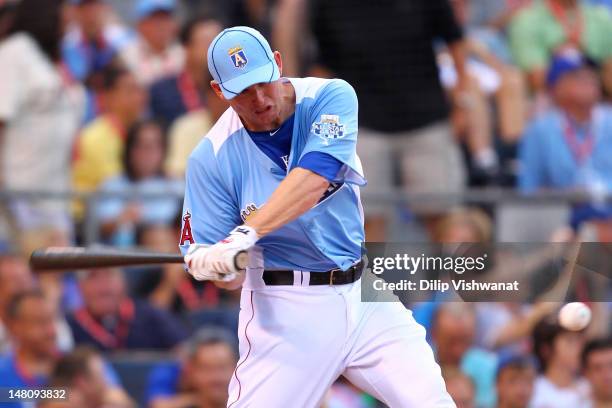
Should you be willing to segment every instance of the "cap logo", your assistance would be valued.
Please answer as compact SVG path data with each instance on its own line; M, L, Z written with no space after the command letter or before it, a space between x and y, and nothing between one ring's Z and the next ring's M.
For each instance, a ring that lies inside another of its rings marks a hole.
M245 53L244 52L243 48L239 46L230 49L228 52L233 64L236 68L245 68L248 62L248 60Z

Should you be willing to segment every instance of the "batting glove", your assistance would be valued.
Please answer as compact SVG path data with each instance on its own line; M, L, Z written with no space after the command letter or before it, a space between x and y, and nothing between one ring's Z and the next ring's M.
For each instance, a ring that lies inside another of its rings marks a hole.
M241 271L236 268L235 261L235 257L239 252L247 250L256 244L259 237L254 229L246 225L242 225L233 229L226 238L211 246L207 246L196 244L190 245L185 261L189 268L189 271L196 280L216 280L228 282L234 280Z

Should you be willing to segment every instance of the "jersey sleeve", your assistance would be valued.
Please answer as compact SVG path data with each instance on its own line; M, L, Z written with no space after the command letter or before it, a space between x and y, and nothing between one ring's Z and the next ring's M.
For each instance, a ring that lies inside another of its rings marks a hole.
M212 143L207 142L195 149L199 152L204 151L204 155L199 157L192 155L187 163L185 194L183 208L181 235L179 245L181 250L184 255L191 243L208 244L213 244L226 237L232 229L241 223L238 206L224 184L216 159L212 151Z
M365 185L362 167L356 152L356 148L358 128L358 101L354 89L345 81L336 79L323 87L309 111L308 124L310 128L308 137L304 148L301 153L299 162L310 153L315 152L323 153L333 157L342 164L340 168L332 182L346 182L361 185Z
M336 177L344 164L334 157L328 154L315 151L316 152L309 152L300 159L298 166L312 171L327 179L328 181L332 182Z

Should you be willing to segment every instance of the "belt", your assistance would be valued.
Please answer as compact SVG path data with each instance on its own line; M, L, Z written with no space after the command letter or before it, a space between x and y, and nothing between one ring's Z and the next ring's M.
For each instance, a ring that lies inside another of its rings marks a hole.
M340 285L352 283L356 281L360 278L364 268L365 263L363 259L344 271L339 268L330 270L326 272L308 272L309 276L308 286L319 285ZM277 285L294 285L295 279L295 272L301 271L285 270L264 270L263 275L263 280L266 285L276 286Z

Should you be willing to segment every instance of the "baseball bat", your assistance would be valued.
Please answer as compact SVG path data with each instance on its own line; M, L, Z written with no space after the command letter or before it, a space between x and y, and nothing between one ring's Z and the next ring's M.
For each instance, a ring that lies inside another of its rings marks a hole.
M34 250L30 258L30 267L36 271L46 271L61 270L82 269L104 267L116 267L170 263L184 263L183 256L179 254L130 249L72 247L48 247ZM245 270L248 264L248 255L246 251L240 251L234 258L234 266L239 270Z

